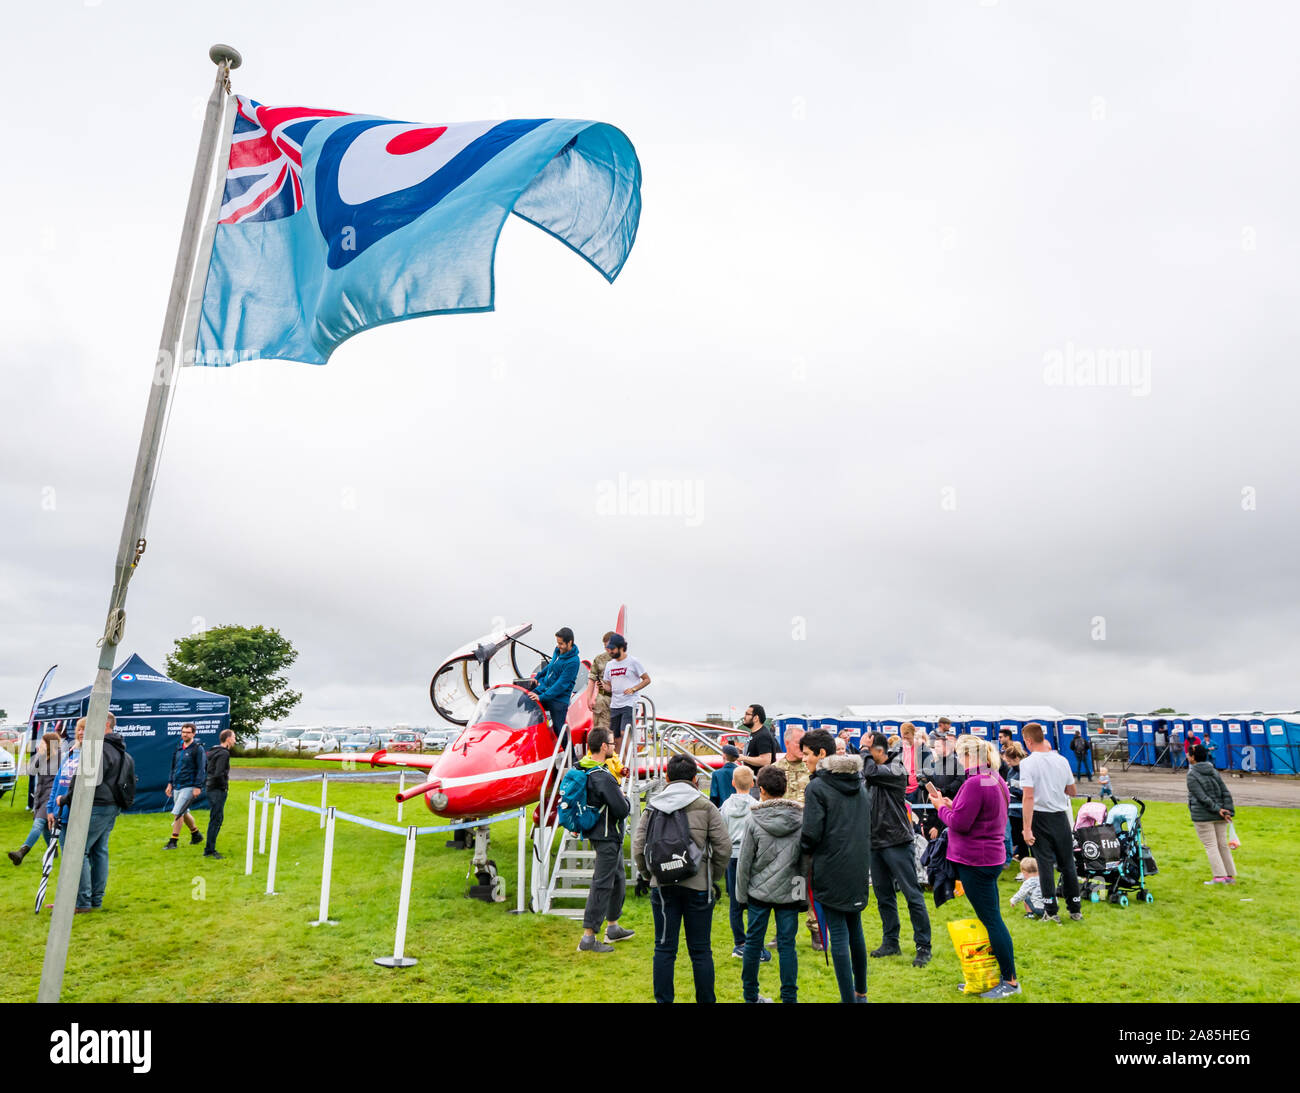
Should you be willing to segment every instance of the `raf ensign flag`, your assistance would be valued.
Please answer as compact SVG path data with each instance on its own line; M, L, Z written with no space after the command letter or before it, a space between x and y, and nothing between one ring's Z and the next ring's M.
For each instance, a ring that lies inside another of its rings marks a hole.
M545 230L575 250L613 282L635 240L640 210L640 168L633 145L619 129L592 121L539 119L423 125L337 111L265 106L240 95L236 100L228 154L214 206L210 262L196 271L191 318L183 352L195 364L225 364L251 358L273 358L323 364L338 345L360 330L397 320L435 313L492 310L494 294L493 257L499 232L511 212Z

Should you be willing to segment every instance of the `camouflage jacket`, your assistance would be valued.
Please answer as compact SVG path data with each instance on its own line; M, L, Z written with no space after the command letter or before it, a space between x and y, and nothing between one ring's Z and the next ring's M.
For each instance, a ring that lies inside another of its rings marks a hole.
M802 805L806 788L810 780L811 775L803 761L792 762L786 754L782 754L773 765L787 776L787 787L784 799L796 801Z
M611 696L601 691L601 684L604 670L611 657L609 651L603 651L593 659L588 679L596 683L596 690L591 705L593 717L593 727L601 727L608 728L610 723Z

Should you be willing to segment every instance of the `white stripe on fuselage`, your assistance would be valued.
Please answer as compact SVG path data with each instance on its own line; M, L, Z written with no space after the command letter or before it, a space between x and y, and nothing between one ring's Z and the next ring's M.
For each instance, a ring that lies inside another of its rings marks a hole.
M550 757L521 767L514 767L509 769L459 777L439 778L436 772L427 780L440 782L443 789L491 782L506 779L523 777L543 772L553 764Z

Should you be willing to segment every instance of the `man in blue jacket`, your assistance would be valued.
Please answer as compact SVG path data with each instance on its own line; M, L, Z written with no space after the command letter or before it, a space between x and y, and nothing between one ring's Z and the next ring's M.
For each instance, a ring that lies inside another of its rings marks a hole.
M166 796L174 796L173 815L174 819L169 840L163 849L176 849L182 821L190 829L192 846L202 844L204 840L189 810L190 805L201 796L205 782L206 769L204 748L196 741L196 726L187 722L181 729L182 742L174 754L169 783L166 788Z
M554 731L558 735L564 727L580 664L580 655L575 643L573 631L567 627L562 627L555 634L557 644L552 656L545 666L538 672L532 688L541 705L550 714Z

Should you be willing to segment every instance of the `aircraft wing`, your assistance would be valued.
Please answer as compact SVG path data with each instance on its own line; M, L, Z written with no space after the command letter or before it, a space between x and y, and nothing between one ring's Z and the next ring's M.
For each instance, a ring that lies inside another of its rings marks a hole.
M382 749L373 753L335 753L315 755L317 761L365 763L373 767L389 766L432 770L441 756L416 753L390 753Z

